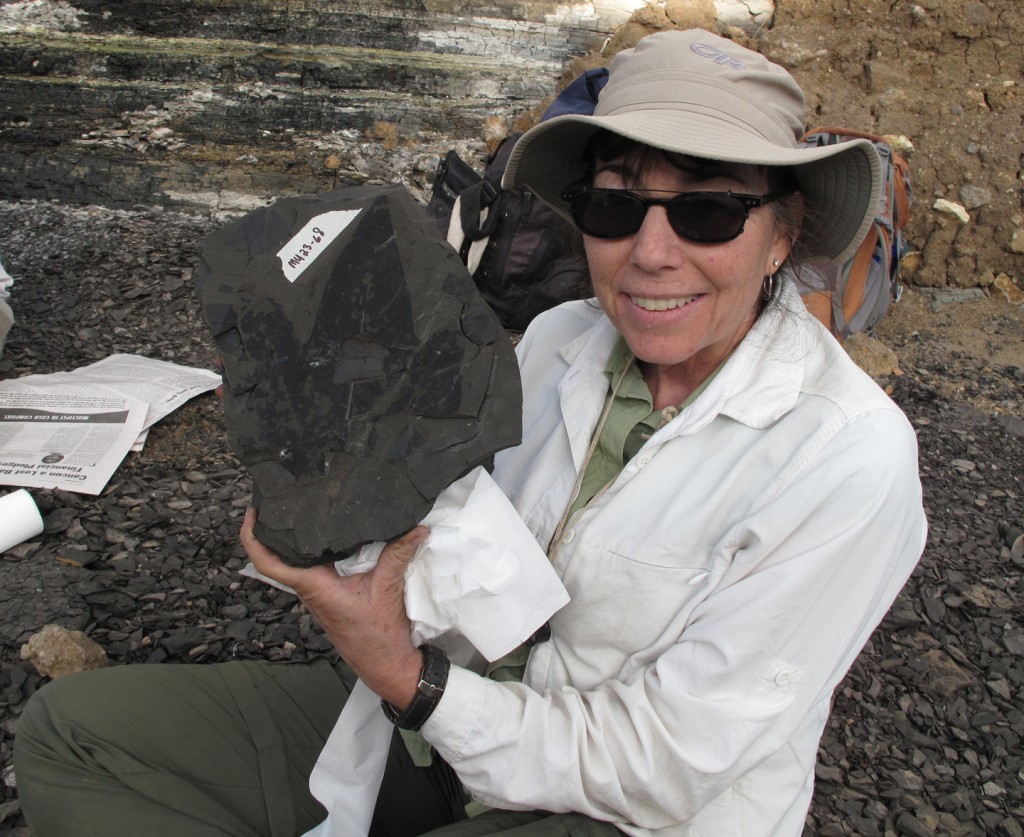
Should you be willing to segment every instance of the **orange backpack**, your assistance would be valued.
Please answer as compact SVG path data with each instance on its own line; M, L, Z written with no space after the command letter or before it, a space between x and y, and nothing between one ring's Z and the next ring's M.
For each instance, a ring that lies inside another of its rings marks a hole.
M910 216L912 197L908 163L880 136L845 128L821 127L808 132L801 141L804 145L816 147L862 138L872 141L881 159L883 180L880 198L874 223L856 253L842 265L825 259L816 261L799 269L811 273L810 279L801 274L802 297L808 310L840 340L852 333L867 331L883 318L890 303L899 299L901 288L899 279L901 258L909 249L902 232Z

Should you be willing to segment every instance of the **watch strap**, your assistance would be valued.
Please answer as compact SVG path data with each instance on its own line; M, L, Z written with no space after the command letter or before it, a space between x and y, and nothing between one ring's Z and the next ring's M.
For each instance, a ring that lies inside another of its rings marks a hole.
M430 644L423 644L418 647L423 656L423 666L414 699L405 712L400 712L391 704L382 698L381 703L384 714L392 723L402 729L415 731L420 729L436 708L444 692L450 668L449 659L443 650Z

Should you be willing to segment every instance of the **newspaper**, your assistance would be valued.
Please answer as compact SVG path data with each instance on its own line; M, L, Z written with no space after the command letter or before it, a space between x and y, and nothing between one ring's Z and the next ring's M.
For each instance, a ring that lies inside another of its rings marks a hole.
M0 382L0 484L44 488L60 488L87 494L99 494L130 450L139 449L149 427L194 396L215 388L222 378L212 371L122 353L70 372L36 375Z

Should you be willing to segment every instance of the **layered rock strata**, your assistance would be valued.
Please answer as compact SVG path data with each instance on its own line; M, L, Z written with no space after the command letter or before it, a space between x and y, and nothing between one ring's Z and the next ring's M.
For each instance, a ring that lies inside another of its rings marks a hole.
M369 141L396 148L414 143L424 156L410 167L428 179L439 150L461 140L480 141L487 123L498 130L551 94L566 58L600 44L629 8L586 6L587 14L571 13L553 3L493 3L483 6L448 2L371 4L363 2L261 0L122 2L32 0L0 6L0 199L54 198L127 207L138 203L246 209L277 195L315 192L338 185L388 179L387 167L361 158L360 149Z

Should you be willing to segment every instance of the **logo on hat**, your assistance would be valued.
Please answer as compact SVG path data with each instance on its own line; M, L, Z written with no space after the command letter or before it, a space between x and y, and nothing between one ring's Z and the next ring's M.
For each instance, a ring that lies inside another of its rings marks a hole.
M692 43L690 46L691 50L702 57L712 59L718 64L727 65L730 69L737 70L741 70L746 68L745 64L710 45L701 43Z

